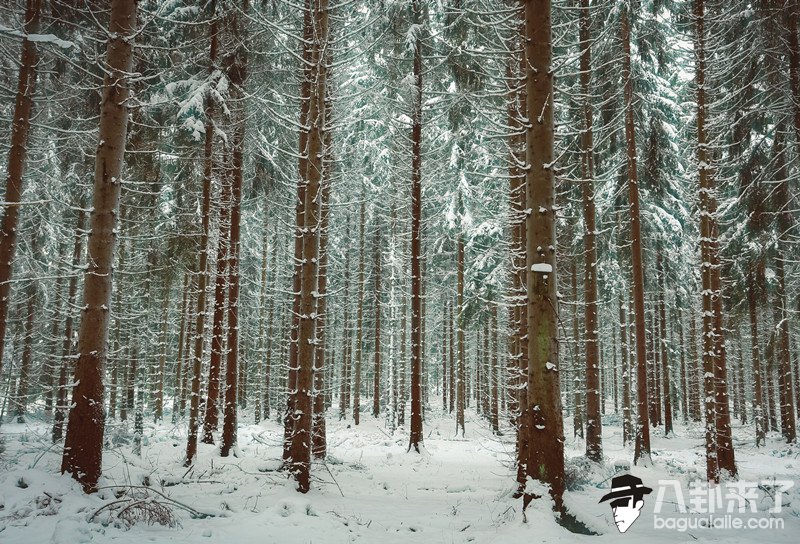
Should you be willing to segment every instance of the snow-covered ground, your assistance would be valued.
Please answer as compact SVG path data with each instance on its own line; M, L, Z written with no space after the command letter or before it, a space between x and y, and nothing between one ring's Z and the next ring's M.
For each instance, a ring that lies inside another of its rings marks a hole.
M278 469L282 429L273 421L240 427L238 457L220 458L213 446L201 446L197 465L188 473L181 463L185 445L185 425L148 426L141 459L132 454L131 446L115 438L124 433L111 424L107 436L117 444L105 453L102 486L147 486L209 517L197 518L173 504L173 515L178 524L173 528L139 522L128 529L108 512L131 504L109 487L91 496L84 495L70 477L59 475L60 451L49 446L49 426L34 421L26 425L6 423L0 429L6 450L0 456L0 541L4 544L77 544L85 542L158 542L226 544L275 543L502 543L604 541L641 543L711 541L740 542L800 542L799 448L783 444L778 436L769 437L766 448L753 448L751 427L735 428L737 460L743 480L792 479L797 486L784 494L781 513L784 529L738 530L702 528L679 531L652 527L656 492L647 497L640 519L622 536L616 530L608 503L597 503L610 488L610 478L618 472L630 472L655 489L659 480L678 478L683 484L704 472L702 429L677 425L675 436L664 439L659 428L653 431L653 467L627 469L633 452L621 447L621 430L611 415L604 426L605 465L585 471L575 458L582 454L583 441L567 439L568 471L577 485L564 497L569 509L598 536L571 533L556 523L545 500L534 501L528 509L527 523L523 523L521 499L513 499L512 436L494 437L481 419L469 411L466 438L456 437L454 419L429 412L425 430L425 453L407 453L407 435L402 429L389 437L381 423L365 413L359 428L333 419L328 423L328 463L314 465L315 484L311 492L302 496ZM758 515L764 516L772 501L760 497ZM157 493L136 490L148 505L144 493L164 503Z

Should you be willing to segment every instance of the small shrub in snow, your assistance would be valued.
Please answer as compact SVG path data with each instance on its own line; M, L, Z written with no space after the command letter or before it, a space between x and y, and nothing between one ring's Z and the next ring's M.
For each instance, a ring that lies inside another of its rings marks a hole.
M111 525L125 529L129 529L138 523L145 523L149 525L159 525L172 528L176 528L179 524L172 509L169 505L150 496L146 491L136 490L131 490L123 498L104 505L90 516L89 520L100 519L103 525Z

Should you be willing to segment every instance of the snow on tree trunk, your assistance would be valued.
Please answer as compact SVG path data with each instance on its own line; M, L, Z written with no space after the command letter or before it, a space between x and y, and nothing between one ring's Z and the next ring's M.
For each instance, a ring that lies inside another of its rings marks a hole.
M421 180L422 102L422 48L421 37L422 13L421 0L412 0L411 8L413 16L414 33L413 38L413 87L412 110L411 205L411 422L409 448L419 452L423 441L422 370L422 330L424 318L422 304L422 271L421 267L422 251L421 241L422 202Z
M530 426L530 438L526 451L520 452L526 461L528 481L524 505L537 495L530 480L537 480L548 487L556 510L563 511L564 471L564 441L559 379L557 274L556 269L556 220L555 191L553 171L554 111L552 52L551 0L533 0L525 3L525 25L527 68L526 72L527 108L530 117L526 137L526 194L528 214L526 220L527 241L528 383L528 405L523 417L528 419ZM553 273L534 271L535 264L548 264Z
M629 8L625 7L621 13L621 36L623 47L623 70L625 114L625 134L627 149L627 162L630 214L631 257L633 288L633 304L635 320L634 327L636 344L637 394L637 423L635 431L635 441L634 464L650 465L650 433L648 415L648 391L646 343L646 318L644 302L644 276L642 258L642 242L638 183L633 80L631 65L631 34L629 16Z
M3 369L3 358L8 315L9 311L12 273L15 256L20 207L14 204L21 202L23 190L23 178L25 167L31 120L39 60L38 49L35 41L25 38L22 42L18 84L13 113L13 119L7 169L7 180L4 200L5 204L0 230L0 374ZM27 0L24 18L24 35L30 35L38 32L43 0Z
M85 275L83 308L78 339L78 356L72 405L69 415L61 471L71 473L87 493L95 491L102 469L103 434L105 426L103 372L106 359L114 250L116 242L117 211L121 187L128 118L128 75L131 71L133 60L133 38L136 28L136 0L112 0L111 4L105 75L101 108L88 247L88 264Z

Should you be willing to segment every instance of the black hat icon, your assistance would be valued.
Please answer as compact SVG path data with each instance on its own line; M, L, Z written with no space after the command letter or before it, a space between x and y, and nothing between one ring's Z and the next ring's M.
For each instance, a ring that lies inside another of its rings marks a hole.
M612 487L611 492L603 496L599 502L601 503L616 498L630 496L636 496L640 497L644 495L653 492L651 488L644 486L640 478L627 474L621 476L612 478Z

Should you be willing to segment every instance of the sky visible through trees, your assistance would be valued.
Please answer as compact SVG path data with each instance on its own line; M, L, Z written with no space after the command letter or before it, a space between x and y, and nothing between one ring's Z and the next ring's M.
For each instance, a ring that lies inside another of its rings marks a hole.
M800 255L795 217L800 173L800 0L43 0L11 0L0 5L0 165L6 178L0 241L0 448L5 471L29 462L72 477L96 501L110 488L133 509L100 502L95 508L130 528L138 520L172 527L176 509L204 519L201 511L163 493L165 483L219 483L213 466L269 460L269 479L309 497L333 484L344 499L348 465L346 452L382 443L428 464L441 450L490 443L504 454L496 462L509 507L521 517L543 508L567 530L588 535L601 532L569 495L623 471L663 477L689 458L701 480L716 484L764 476L775 468L754 459L773 447L794 456L800 397ZM151 480L118 482L118 466L141 466L167 440L171 471L155 497ZM31 432L41 444L32 450L10 445Z

